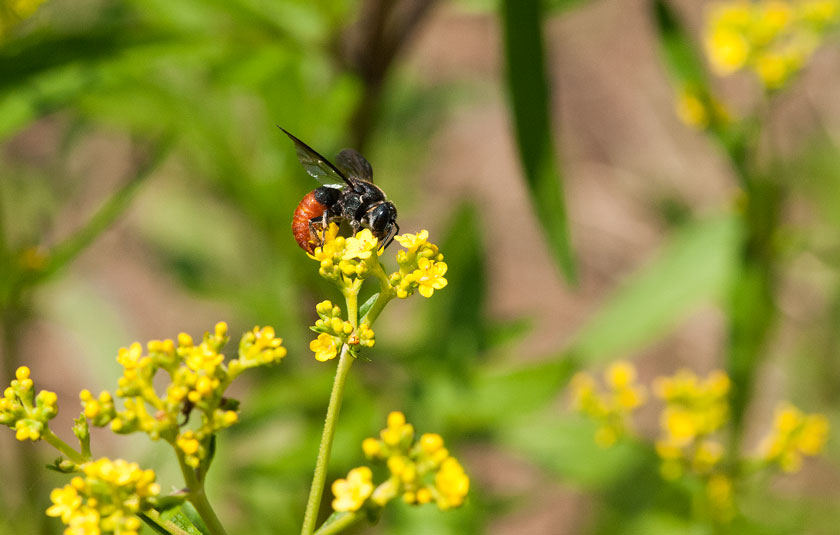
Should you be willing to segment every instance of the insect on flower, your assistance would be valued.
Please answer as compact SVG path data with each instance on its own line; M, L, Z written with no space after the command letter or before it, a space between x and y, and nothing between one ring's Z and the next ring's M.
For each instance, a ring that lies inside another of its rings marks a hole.
M373 172L370 163L358 152L352 149L344 149L337 156L335 165L289 132L278 126L295 144L297 157L307 173L320 182L322 186L310 192L301 200L293 216L292 229L296 242L305 250L310 253L323 244L322 234L331 222L349 224L354 234L362 228L368 228L385 249L399 232L396 207L387 198L384 192L373 183Z

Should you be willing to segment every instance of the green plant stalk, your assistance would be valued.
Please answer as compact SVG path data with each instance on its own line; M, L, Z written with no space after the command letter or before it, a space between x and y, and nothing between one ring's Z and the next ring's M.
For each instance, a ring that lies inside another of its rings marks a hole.
M774 241L780 222L780 214L785 195L784 188L761 170L758 147L762 125L766 123L766 106L748 121L742 148L730 153L730 158L746 197L746 204L741 217L745 231L740 249L740 265L729 296L728 311L729 350L727 357L727 370L733 382L731 401L733 428L730 447L739 452L744 426L744 416L751 397L755 374L777 316L775 297L777 255Z
M195 469L186 464L184 454L173 441L171 444L175 450L182 473L184 478L185 484L189 490L187 500L192 504L212 535L226 535L226 532L207 498L203 482L198 479Z
M76 451L70 446L56 435L48 428L42 433L42 439L46 442L51 445L73 462L77 464L82 464L90 460L82 455L82 454Z
M380 292L376 300L362 319L362 322L370 326L374 323L388 302L396 296L395 292L391 286L380 265L377 271L377 275L380 281Z
M326 523L319 528L313 535L334 535L343 531L354 524L366 517L358 511L351 514L349 514L333 522Z
M347 376L354 359L350 354L348 345L344 343L340 355L326 417L308 501L301 533L303 535L311 535L314 531L321 499L323 494L327 472L327 467L330 455Z
M315 529L320 504L325 486L327 468L335 433L346 381L354 359L350 353L348 344L344 344L341 351L333 385L313 476L313 480L305 512L301 535L312 535ZM343 290L348 312L348 320L355 330L358 326L358 295L360 284Z

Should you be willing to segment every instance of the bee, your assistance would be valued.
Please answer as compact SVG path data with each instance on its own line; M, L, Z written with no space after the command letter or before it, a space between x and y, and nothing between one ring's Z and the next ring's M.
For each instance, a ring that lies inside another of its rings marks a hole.
M335 165L289 132L278 126L294 143L298 160L309 175L318 180L323 185L305 195L295 210L292 222L293 235L300 247L310 253L317 247L323 245L322 232L333 222L345 222L351 227L354 234L363 228L368 228L386 249L399 231L396 208L381 189L374 184L372 166L360 153L352 149L344 149L337 155Z

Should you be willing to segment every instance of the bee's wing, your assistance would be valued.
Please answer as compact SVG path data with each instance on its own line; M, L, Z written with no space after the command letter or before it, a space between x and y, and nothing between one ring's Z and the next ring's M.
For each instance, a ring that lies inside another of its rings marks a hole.
M324 157L299 139L278 125L278 127L294 142L297 156L299 161L309 175L313 177L323 184L328 186L345 185L352 185L347 177L335 166Z
M369 182L373 182L373 172L371 164L358 152L352 149L345 149L340 152L336 158L336 165L347 177L357 178Z

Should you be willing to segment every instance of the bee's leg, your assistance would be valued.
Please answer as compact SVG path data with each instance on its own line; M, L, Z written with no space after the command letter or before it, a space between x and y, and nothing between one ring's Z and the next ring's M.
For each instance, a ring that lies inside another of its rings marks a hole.
M309 226L311 241L316 244L317 248L323 246L324 240L324 233L328 225L327 213L326 211L320 216L309 219Z

